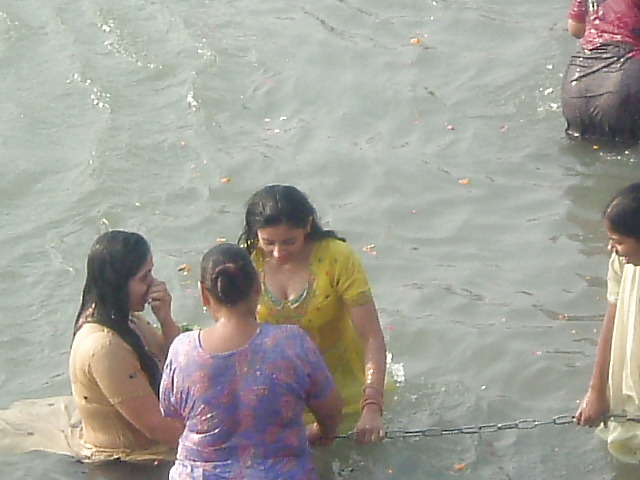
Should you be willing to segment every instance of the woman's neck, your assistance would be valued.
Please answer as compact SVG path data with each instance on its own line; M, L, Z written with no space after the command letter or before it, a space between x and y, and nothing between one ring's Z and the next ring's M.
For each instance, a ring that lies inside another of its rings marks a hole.
M247 345L255 335L259 326L255 313L255 309L250 311L235 309L222 309L211 313L215 323L211 326L204 329L201 333L201 340L203 348L210 353L224 353L239 349Z

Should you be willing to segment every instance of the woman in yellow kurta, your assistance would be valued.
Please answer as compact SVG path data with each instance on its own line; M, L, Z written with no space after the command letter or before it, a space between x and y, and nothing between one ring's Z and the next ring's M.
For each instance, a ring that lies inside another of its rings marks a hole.
M251 254L262 281L263 291L258 310L258 320L281 324L295 324L301 326L316 343L334 377L345 403L345 413L360 412L360 417L355 426L356 439L364 443L384 439L383 404L386 364L386 348L376 308L366 276L360 260L346 242L335 233L320 226L315 209L304 194L294 187L286 185L270 185L253 194L247 204L244 229L239 241Z

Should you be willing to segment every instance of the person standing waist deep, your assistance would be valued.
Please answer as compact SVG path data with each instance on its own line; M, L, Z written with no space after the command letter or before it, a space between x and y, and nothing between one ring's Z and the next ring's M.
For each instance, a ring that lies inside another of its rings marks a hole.
M604 142L631 145L640 142L640 0L572 0L567 23L569 33L580 40L580 48L570 59L562 86L562 108L566 123L566 132L569 136L594 142Z
M386 346L372 293L361 261L345 241L333 231L324 229L320 226L315 208L303 193L292 185L269 185L254 193L247 202L244 228L238 242L250 253L260 275L263 291L258 309L258 317L261 322L299 325L310 335L320 350L335 379L345 402L345 413L359 414L355 429L357 442L375 442L384 438L383 405L386 370Z

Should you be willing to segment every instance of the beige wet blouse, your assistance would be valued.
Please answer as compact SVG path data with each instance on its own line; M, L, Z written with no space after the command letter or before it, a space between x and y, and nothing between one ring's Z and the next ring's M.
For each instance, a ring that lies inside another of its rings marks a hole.
M158 443L153 441L141 432L119 412L117 405L125 400L154 394L134 352L115 332L103 326L88 322L81 326L72 343L69 366L73 396L77 411L82 421L81 439L84 449L82 456L89 460L102 460L118 458L125 460L151 454L151 456L170 458L173 454ZM162 367L165 353L163 337L158 330L140 316L131 317L132 326L139 334L148 350Z

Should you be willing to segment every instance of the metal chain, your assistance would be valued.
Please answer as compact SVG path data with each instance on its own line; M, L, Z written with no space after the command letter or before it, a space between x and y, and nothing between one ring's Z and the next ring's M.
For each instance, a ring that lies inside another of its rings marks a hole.
M625 414L605 414L603 417L603 422L606 427L607 422L622 423L629 422L640 423L640 417L632 417Z
M547 421L540 421L533 419L521 419L513 422L484 424L476 426L472 425L452 428L428 427L423 429L410 430L390 429L385 432L385 439L413 438L420 437L435 437L459 434L478 434L517 429L518 430L530 430L542 425L565 425L574 423L574 415L565 414L556 416ZM619 415L609 415L610 421L636 421L640 424L640 418L631 420L625 416ZM336 436L337 439L356 439L356 434L354 430L346 434ZM623 416L626 420L621 420Z
M483 424L476 426L472 425L452 428L429 427L422 429L409 430L391 429L386 431L384 439L414 438L421 437L436 437L459 434L477 434L488 433L506 430L530 430L543 425L554 425L558 426L572 424L574 423L575 415L564 414L558 415L547 421L540 421L533 419L522 419L512 422ZM625 414L607 414L603 416L603 423L606 427L607 422L622 423L629 422L640 423L640 417L632 417ZM336 436L335 439L356 439L356 431L352 431L346 434Z

